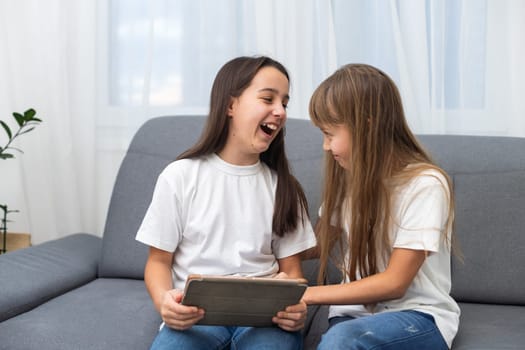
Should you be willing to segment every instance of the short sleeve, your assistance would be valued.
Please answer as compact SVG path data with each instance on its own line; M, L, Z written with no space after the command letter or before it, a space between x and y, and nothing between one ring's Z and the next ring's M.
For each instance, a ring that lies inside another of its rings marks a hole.
M297 229L293 232L286 233L282 238L274 234L272 242L272 249L274 254L277 259L280 259L297 254L312 247L316 246L317 240L310 221L305 213L303 214L304 222L299 218Z
M429 174L421 175L414 180L402 191L396 206L397 214L394 231L393 244L393 248L405 248L419 250L425 250L431 252L438 252L447 220L449 204L449 190L442 175L436 172Z
M137 240L147 245L152 246L165 251L174 252L180 240L182 235L181 214L179 197L177 194L176 184L164 170L159 177L155 186L151 202L136 236Z

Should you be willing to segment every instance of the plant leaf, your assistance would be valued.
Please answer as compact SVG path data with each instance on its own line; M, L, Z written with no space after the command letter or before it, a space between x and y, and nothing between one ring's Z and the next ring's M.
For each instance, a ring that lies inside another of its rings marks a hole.
M9 153L1 153L0 155L0 159L5 159L14 158L14 155Z
M0 120L0 123L6 132L10 140L12 138L12 134L10 129L8 125L4 122Z
M14 111L13 115L17 122L19 126L22 126L23 125L25 120L24 121L24 116L19 113L15 112Z
M24 113L24 118L26 121L31 120L32 120L36 113L36 112L33 108L26 110Z

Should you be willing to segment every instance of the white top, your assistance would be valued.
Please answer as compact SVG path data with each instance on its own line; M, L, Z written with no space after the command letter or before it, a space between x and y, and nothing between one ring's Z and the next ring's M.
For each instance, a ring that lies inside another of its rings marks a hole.
M405 310L409 309L424 312L433 316L437 326L450 348L458 329L460 310L457 304L450 295L451 283L450 249L439 232L444 228L448 213L449 198L445 180L441 174L434 170L429 170L411 181L398 195L394 208L399 225L394 228L390 235L390 240L393 244L393 248L404 248L418 250L425 250L429 253L403 298L382 302L374 309L374 313ZM330 307L329 317L348 315L358 317L372 314L362 305L335 305ZM379 265L379 271L384 271L387 263L382 261Z
M165 251L174 252L172 275L175 288L183 289L188 274L235 275L265 277L272 276L278 272L277 260L293 255L316 245L316 240L312 227L305 214L304 226L300 218L297 230L280 237L272 232L272 222L277 181L277 175L262 162L247 166L238 166L227 163L213 154L199 159L184 159L173 162L164 169L157 180L151 203L136 236L138 241Z

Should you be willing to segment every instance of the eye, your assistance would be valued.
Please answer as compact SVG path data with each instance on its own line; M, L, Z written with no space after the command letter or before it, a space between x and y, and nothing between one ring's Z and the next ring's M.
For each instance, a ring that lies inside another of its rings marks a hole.
M327 131L328 130L321 129L321 131L325 137L329 138L332 137L332 134Z
M270 97L262 97L263 100L267 103L271 104L273 101L274 100Z

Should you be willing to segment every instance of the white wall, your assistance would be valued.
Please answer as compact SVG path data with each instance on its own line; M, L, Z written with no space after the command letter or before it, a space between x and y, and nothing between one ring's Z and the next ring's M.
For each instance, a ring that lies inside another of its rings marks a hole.
M21 175L20 168L21 164L16 159L0 160L0 172L1 176L0 185L0 204L7 204L10 210L18 210L21 212L15 213L8 214L8 220L13 220L7 226L9 232L21 232L28 233L29 229L25 198L22 189ZM3 139L0 137L0 144L4 145ZM14 155L17 157L21 157L24 155ZM0 118L0 119L4 120L7 118ZM0 132L4 132L1 128Z
M19 213L12 213L8 215L8 220L13 220L7 224L8 232L27 233L31 233L28 214L26 198L24 196L23 186L21 172L21 163L18 158L22 157L25 155L15 155L17 158L8 160L0 160L0 204L7 204L10 210L19 210ZM117 173L122 159L126 151L106 150L97 151L97 181L99 185L99 189L96 194L98 204L96 210L96 231L90 233L101 236L103 231L107 212L114 182L114 177ZM4 144L2 131L0 128L0 144ZM38 199L42 206L46 206L46 199ZM25 153L31 152L28 149ZM26 137L30 137L29 133ZM3 120L7 118L0 118Z

